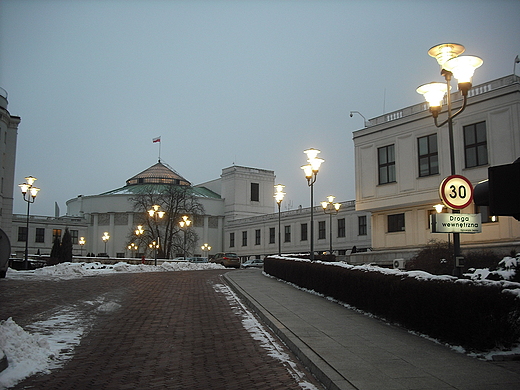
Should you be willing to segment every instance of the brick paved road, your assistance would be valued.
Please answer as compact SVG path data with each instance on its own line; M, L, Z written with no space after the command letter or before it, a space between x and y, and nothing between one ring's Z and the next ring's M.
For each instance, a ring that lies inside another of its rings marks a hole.
M74 351L74 356L61 368L52 370L50 374L36 375L18 384L14 389L268 389L302 389L287 368L287 364L270 356L267 350L243 327L240 314L231 306L226 295L219 286L224 284L220 276L230 270L125 274L110 275L60 281L21 281L4 279L0 281L0 319L11 318L22 327L46 318L64 307L74 308L91 328ZM109 306L113 311L100 312L94 308L93 301L118 304ZM317 384L307 373L303 380ZM291 356L292 361L297 362L287 349L283 350ZM305 373L304 369L298 363L298 369Z

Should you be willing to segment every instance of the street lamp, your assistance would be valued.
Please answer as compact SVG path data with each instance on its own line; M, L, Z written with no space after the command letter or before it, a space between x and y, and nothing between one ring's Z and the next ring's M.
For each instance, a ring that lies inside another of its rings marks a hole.
M86 241L84 237L80 237L79 241L78 242L80 246L80 256L82 256L83 245L84 246L86 242Z
M134 251L138 249L138 246L134 243L130 243L132 244L128 245L128 248L130 252L130 257L136 257L131 255L132 253L132 251Z
M136 231L135 229L135 234L137 238L137 253L139 256L139 242L140 237L144 232L143 226L142 225L138 225Z
M187 234L187 230L190 225L192 221L188 219L190 218L189 217L185 215L179 223L180 227L184 230L184 243L183 248L184 256L184 260L186 260L186 248Z
M24 258L24 264L23 268L28 270L28 252L29 230L30 204L34 202L37 195L40 189L33 186L33 184L37 179L31 176L25 177L26 183L20 184L19 186L23 195L23 199L27 202L26 230L26 234Z
M154 219L157 231L157 243L154 242L155 249L154 254L155 252L154 260L155 258L154 265L157 266L157 249L159 248L160 244L160 238L158 228L158 219L160 219L164 217L165 213L164 211L160 211L160 206L158 205L154 205L153 204L152 209L148 210L148 213L150 217Z
M338 213L341 206L341 204L339 203L333 203L335 198L334 196L330 195L327 197L328 201L322 201L321 204L325 214L329 214L330 218L329 234L330 236L330 254L332 254L332 215L334 215Z
M466 108L468 92L472 85L472 77L475 69L481 66L484 61L478 57L472 56L460 56L465 50L463 45L452 43L446 43L432 47L428 52L429 55L437 59L438 64L441 66L441 75L445 77L446 84L440 83L433 83L425 84L416 89L418 93L423 94L430 106L429 110L433 116L436 127L443 127L447 122L449 135L450 156L451 176L456 174L454 151L453 128L453 119L462 112ZM452 114L452 105L450 89L452 76L456 78L458 82L458 88L462 94L463 98L463 103L460 109L456 112ZM453 233L454 249L454 254L456 263L460 255L460 233ZM445 94L447 99L447 119L441 123L438 123L438 117L441 111L443 99ZM460 210L453 210L452 213L460 213Z
M314 259L314 218L313 214L314 208L314 195L313 186L316 180L317 175L321 164L324 160L316 156L321 152L316 149L311 148L304 151L308 158L307 160L308 164L304 165L300 168L304 170L304 171L310 191L311 216L310 223L310 260L313 261Z
M278 206L278 255L281 256L281 202L282 202L285 195L285 191L284 193L283 190L285 186L280 184L278 184L274 186L276 190L274 197Z
M211 245L210 247L206 242L205 244L201 246L201 250L204 252L206 252L206 256L204 256L208 258L208 254L211 249Z
M104 253L107 254L107 243L110 238L110 237L108 232L104 232L103 237L102 235L102 239L104 242L104 249L105 247Z
M154 250L155 266L157 266L157 250L159 247L159 241L153 241L153 242L149 244L149 248Z

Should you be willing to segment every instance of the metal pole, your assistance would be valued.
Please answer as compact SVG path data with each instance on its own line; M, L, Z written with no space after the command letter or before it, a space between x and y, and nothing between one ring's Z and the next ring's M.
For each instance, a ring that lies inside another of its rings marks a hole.
M281 256L281 202L278 202L278 224L278 246L279 248L278 255Z
M330 253L332 256L332 213L329 214L330 218L330 227L329 231L330 229L329 235L330 233Z
M455 160L454 141L453 129L452 106L450 89L452 72L443 72L447 83L447 95L448 117L449 144L450 148L451 176L456 174ZM461 253L460 244L460 233L453 233L454 255L454 261L456 262ZM454 271L455 276L459 276L460 270L455 266ZM459 214L461 210L452 210L452 213Z
M184 256L184 260L186 260L186 229L184 229L184 243L183 248Z
M314 262L314 219L313 214L314 209L313 204L314 199L313 191L313 187L314 181L312 181L310 187L311 211L310 232L310 260Z
M27 207L26 226L26 235L25 246L24 259L24 263L23 267L26 271L28 268L28 250L29 230L29 219L30 201L27 201Z
M157 242L154 246L154 265L157 266L157 252L159 240L159 238L158 236Z

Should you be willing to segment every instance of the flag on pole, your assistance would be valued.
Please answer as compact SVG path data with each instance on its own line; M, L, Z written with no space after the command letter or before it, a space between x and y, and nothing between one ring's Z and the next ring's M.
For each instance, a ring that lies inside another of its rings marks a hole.
M161 142L161 137L156 137L158 138L154 138L152 139L153 143L160 142Z

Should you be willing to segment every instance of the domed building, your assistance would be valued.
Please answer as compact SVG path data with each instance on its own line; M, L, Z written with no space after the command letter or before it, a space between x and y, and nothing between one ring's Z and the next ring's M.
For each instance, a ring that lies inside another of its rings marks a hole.
M224 229L225 219L232 220L274 213L273 190L275 176L273 171L247 167L235 166L223 169L221 177L206 183L194 185L179 174L175 170L159 160L157 163L127 180L125 186L96 195L81 195L66 202L68 217L82 217L88 225L84 248L85 253L102 253L106 252L110 257L132 257L139 254L129 252L128 247L131 235L143 221L143 211L135 211L135 199L140 195L161 193L170 186L179 186L189 191L203 207L203 215L193 219L193 225L189 228L194 230L199 240L187 251L190 256L202 254L201 246L207 242L212 248L211 253L224 251ZM110 238L104 242L102 238L106 231ZM169 257L182 256L184 253L177 253ZM146 249L142 247L137 250L141 253ZM148 210L154 205L150 204Z

